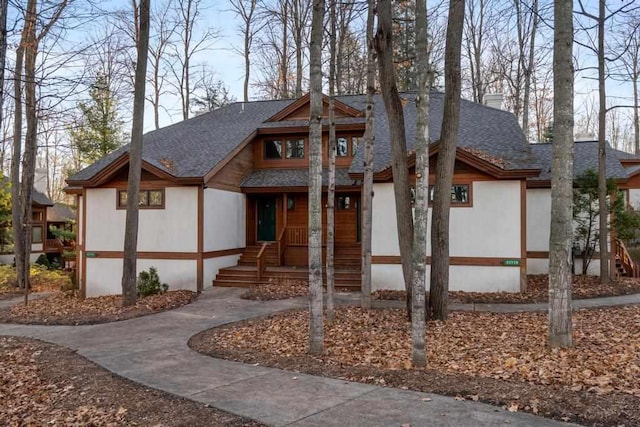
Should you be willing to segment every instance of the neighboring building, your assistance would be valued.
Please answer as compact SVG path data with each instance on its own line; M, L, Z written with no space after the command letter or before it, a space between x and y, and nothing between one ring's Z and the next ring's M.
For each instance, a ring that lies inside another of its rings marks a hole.
M239 102L144 135L138 245L138 271L155 266L163 280L173 289L201 290L209 285L231 286L306 276L307 252L308 125L309 95L296 100ZM531 238L536 239L541 230L527 228L529 201L528 181L537 178L547 165L539 162L512 113L462 100L451 210L451 289L473 291L518 291L525 285ZM89 296L120 293L128 168L128 147L123 147L69 178L67 192L78 195L77 249L79 282ZM364 96L342 96L337 98L336 247L337 286L360 287L360 198L363 170ZM389 131L382 99L376 96L372 263L374 289L403 289L403 284L396 228ZM430 102L431 167L430 180L433 184L442 115L443 94L433 93ZM404 94L403 100L408 148L410 153L415 136L415 94ZM327 162L327 101L325 97L323 155ZM414 181L414 154L409 157L411 177Z

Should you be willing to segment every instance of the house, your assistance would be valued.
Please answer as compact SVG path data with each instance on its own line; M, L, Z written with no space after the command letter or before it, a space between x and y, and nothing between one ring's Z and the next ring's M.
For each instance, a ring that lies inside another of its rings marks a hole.
M48 218L50 211L54 204L46 195L46 190L39 186L36 180L32 194L32 236L31 240L32 244L30 258L31 262L35 262L38 257L43 254L52 255L61 255L62 249L58 244L57 240L48 237L49 222ZM11 248L10 252L0 254L0 263L7 264L12 264L14 261L14 255ZM5 178L2 182L9 182Z
M305 278L307 274L307 220L309 95L297 99L236 103L144 135L138 244L138 271L156 267L162 280L173 289L201 290L209 286L236 286L288 278ZM518 291L525 286L529 262L538 263L530 253L546 250L533 244L549 225L540 219L535 227L528 210L538 208L531 182L544 180L547 163L527 141L514 116L504 110L462 100L451 208L451 289L473 291ZM78 197L78 280L88 296L120 293L128 168L128 147L122 147L68 179L68 192ZM363 173L363 152L360 148L365 127L365 96L338 96L336 103L337 153L336 188L336 286L360 288L360 204ZM372 259L373 289L403 289L403 284L397 236L388 125L382 98L376 95ZM431 172L430 181L433 185L443 107L443 94L434 92L430 98ZM415 94L403 94L405 123L409 153L415 137ZM328 99L324 99L323 159L327 163ZM414 155L409 155L410 175L414 179ZM322 198L326 202L326 171Z

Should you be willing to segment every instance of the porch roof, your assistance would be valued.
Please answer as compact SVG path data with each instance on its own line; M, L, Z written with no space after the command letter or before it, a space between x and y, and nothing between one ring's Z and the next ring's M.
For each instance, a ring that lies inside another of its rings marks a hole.
M245 188L262 188L285 187L308 187L309 183L309 173L308 169L259 169L253 171L245 180L240 187ZM345 168L337 168L335 177L336 181L336 186L348 186L355 185L353 181L348 175L348 170ZM328 171L323 168L323 185L328 185Z

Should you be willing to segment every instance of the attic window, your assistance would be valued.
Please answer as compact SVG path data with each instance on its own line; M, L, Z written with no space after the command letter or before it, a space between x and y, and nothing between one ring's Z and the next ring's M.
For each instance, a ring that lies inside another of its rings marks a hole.
M141 190L139 194L139 209L164 209L165 205L165 199L164 201L165 194L163 189L156 189L152 190ZM117 209L126 209L127 205L127 190L118 190L118 198Z
M279 140L264 140L264 159L282 159L282 142Z
M346 157L348 154L348 139L344 137L341 137L336 139L336 153L337 157Z
M304 158L305 146L304 139L290 139L286 141L286 159L300 159Z
M352 137L352 145L351 154L354 158L355 157L358 147L360 146L363 141L363 138L361 137Z

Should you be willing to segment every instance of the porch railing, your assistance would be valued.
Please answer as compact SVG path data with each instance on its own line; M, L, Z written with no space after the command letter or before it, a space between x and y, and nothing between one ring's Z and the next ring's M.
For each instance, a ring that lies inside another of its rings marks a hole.
M628 276L633 277L640 277L640 271L636 262L632 258L622 240L615 238L615 251L616 259L618 260Z
M257 282L259 283L266 267L266 259L264 259L265 252L268 245L268 243L263 243L263 244L259 252L256 257L256 266L257 266L256 270Z
M56 251L62 253L64 248L62 242L58 239L46 239L45 244L45 250L48 251Z
M286 244L289 246L308 246L308 234L307 227L303 226L287 226L286 229Z
M277 256L278 266L282 266L284 264L283 262L283 258L285 250L287 246L287 241L285 238L286 228L283 228L278 237L277 242Z

